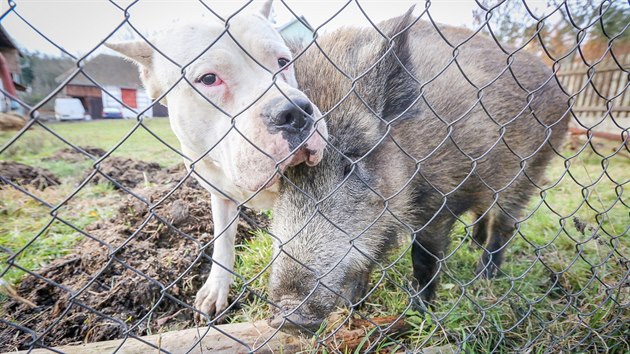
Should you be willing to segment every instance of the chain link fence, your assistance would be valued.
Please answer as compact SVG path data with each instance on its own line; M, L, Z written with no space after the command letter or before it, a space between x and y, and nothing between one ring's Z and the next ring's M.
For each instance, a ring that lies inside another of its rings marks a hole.
M630 7L624 0L595 2L547 1L470 1L473 21L466 29L440 24L433 16L437 2L420 2L405 14L383 22L374 20L362 1L336 2L330 16L314 28L290 0L270 3L246 2L227 17L210 2L195 3L206 18L200 23L185 19L154 35L135 27L134 10L144 2L103 2L118 13L120 22L86 54L76 55L38 28L22 9L23 1L8 1L0 22L17 21L61 51L62 59L22 54L23 73L29 72L31 89L16 95L5 80L1 93L27 118L20 130L1 132L0 339L2 351L85 352L623 352L630 351L629 208L626 188L630 179L629 121ZM77 100L93 121L60 123L51 118L55 109L59 119ZM326 25L352 8L363 27L328 30ZM54 84L43 85L45 73L35 68L51 61L57 66ZM291 14L288 23L273 26L266 20L281 12ZM129 59L106 51L105 44Z

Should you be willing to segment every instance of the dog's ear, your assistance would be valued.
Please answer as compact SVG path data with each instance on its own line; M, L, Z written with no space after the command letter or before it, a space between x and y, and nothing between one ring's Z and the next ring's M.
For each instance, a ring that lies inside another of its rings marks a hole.
M144 41L127 41L129 42L109 43L105 43L105 46L123 55L138 64L146 67L150 67L152 63L153 50L149 44Z
M262 5L260 9L260 13L264 18L269 19L271 12L273 0L266 0Z
M149 44L144 41L127 41L129 42L109 43L105 43L105 46L121 54L133 62L138 66L140 77L147 92L148 96L152 99L156 99L161 96L163 92L160 88L159 83L153 73L153 58L154 50ZM163 98L160 102L166 106L166 98Z

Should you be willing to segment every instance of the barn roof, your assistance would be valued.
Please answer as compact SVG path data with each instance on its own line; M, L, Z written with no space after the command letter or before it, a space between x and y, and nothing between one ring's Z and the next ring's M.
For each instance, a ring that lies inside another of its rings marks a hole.
M124 88L133 88L137 89L142 87L137 67L136 65L120 57L106 54L101 54L85 62L83 68L83 72L102 86L114 86ZM97 86L92 82L84 74L80 73L69 83L74 85ZM57 82L61 82L71 75L77 68L73 68L56 78Z
M0 47L4 48L17 49L18 49L16 45L10 36L6 31L3 26L0 25Z
M291 26L297 22L298 22L312 32L314 32L313 28L304 16L299 16L299 20L298 18L294 18L287 22L282 25L276 27L277 32L281 32Z

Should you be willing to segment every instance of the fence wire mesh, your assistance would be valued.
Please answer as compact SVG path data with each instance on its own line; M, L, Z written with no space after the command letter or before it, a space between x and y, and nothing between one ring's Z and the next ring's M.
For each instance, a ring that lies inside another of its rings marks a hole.
M298 2L278 1L272 5L246 1L226 15L212 1L195 3L204 21L181 20L158 33L147 34L134 21L142 11L161 4L136 1L124 5L114 0L102 3L118 13L119 22L87 52L78 56L50 35L23 10L24 1L7 1L0 24L19 23L62 53L59 61L68 64L48 87L35 65L52 58L22 53L23 73L29 72L32 89L16 94L5 81L1 91L9 105L28 117L20 130L1 132L0 286L1 290L0 347L3 352L21 350L72 351L71 345L117 340L91 349L98 352L619 352L630 351L629 206L626 189L630 178L629 121L630 7L627 1L470 1L473 20L468 30L440 24L435 18L436 1L417 2L416 8L387 21L377 21L362 1L338 2L314 29ZM49 119L54 108L59 119L74 101L76 97L94 120L68 123ZM326 27L352 9L359 29ZM292 21L281 27L254 13L290 13ZM96 120L108 116L119 118L132 115L134 120ZM112 56L106 44L132 61ZM170 118L158 118L162 102Z

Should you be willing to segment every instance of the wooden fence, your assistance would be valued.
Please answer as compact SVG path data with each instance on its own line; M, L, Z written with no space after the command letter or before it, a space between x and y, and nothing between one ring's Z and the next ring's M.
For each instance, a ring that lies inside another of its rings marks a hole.
M578 120L574 122L577 127L593 128L597 132L620 134L622 130L630 127L630 92L629 88L630 65L630 54L618 57L618 64L609 57L599 63L589 72L589 67L581 61L575 61L570 64L563 64L557 75L564 89L573 96L574 102L573 111Z

